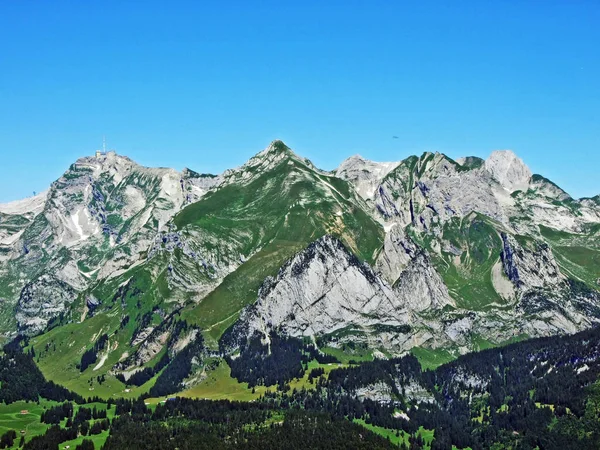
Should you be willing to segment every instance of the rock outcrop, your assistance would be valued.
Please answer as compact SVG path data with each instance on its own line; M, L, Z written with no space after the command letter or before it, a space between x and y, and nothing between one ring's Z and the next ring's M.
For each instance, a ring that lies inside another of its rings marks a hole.
M268 278L260 289L258 299L247 315L250 331L257 330L267 334L269 329L278 329L292 336L315 336L320 334L331 333L348 326L369 326L377 324L396 325L405 325L411 321L411 316L406 304L402 304L390 286L381 280L369 266L361 262L345 248L340 241L330 236L326 236L313 243L289 261L279 272L275 278Z
M485 169L506 189L511 193L518 190L525 191L528 189L532 174L530 170L521 159L516 156L511 150L501 150L499 151L494 151L485 162Z
M386 222L396 223L403 227L413 225L425 231L454 217L462 217L475 211L501 222L508 222L508 218L502 205L512 205L513 201L510 196L486 170L480 167L470 169L460 165L441 154L426 153L419 158L412 157L402 162L392 171L385 178L375 191L373 198L376 208Z
M19 330L27 334L34 334L43 331L46 327L51 319L58 316L66 311L71 303L76 299L76 292L68 284L49 275L42 275L42 276L26 285L21 291L17 306L16 315Z
M509 280L513 283L516 288L522 291L545 288L550 290L555 289L565 283L566 279L561 272L559 267L555 260L550 247L544 243L521 237L522 243L519 243L515 237L502 233L503 249L501 255L504 271Z
M410 257L393 287L384 280L368 265L359 261L335 237L325 236L300 252L283 266L276 277L266 279L260 290L257 301L243 312L233 333L240 340L258 331L267 339L271 331L298 337L314 338L328 336L336 346L348 341L362 341L375 348L394 354L399 354L432 338L431 330L423 325L422 313L430 317L440 313L444 307L453 303L441 279L422 251ZM448 336L440 337L440 342L448 342Z
M358 155L356 155L344 160L336 170L336 176L351 182L355 187L358 194L365 200L372 199L377 187L385 177L389 173L401 163L397 162L379 163L367 160Z

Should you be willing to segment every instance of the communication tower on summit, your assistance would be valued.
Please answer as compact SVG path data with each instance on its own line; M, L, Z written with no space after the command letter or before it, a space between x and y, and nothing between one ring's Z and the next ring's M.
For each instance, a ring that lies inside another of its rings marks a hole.
M106 144L106 140L104 135L103 134L103 139L102 150L96 150L95 154L96 158L98 158L102 156L106 156L107 155ZM113 151L115 150L110 150Z

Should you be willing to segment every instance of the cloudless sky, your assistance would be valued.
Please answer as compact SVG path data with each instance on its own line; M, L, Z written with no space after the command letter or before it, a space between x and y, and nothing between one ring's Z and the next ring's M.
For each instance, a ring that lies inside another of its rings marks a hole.
M333 169L345 158L357 153L378 161L397 160L428 150L443 152L454 158L465 155L487 157L493 149L512 149L536 172L547 176L576 197L600 194L600 1L592 0L361 1L71 1L0 1L0 201L9 201L44 190L78 157L94 154L106 133L108 146L147 166L189 167L197 171L217 173L240 164L278 138L323 169Z

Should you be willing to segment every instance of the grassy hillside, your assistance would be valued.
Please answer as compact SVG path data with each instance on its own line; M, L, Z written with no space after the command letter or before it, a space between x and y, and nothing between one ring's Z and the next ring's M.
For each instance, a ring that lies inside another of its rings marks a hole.
M78 320L58 326L43 334L31 339L31 345L35 351L37 364L47 378L65 386L85 397L96 396L107 398L112 396L135 397L148 390L152 385L154 378L144 385L126 392L124 385L108 372L123 357L134 352L136 347L132 345L132 339L145 326L156 326L163 320L156 312L163 302L159 288L154 284L150 273L142 269L136 269L126 274L125 281L118 284L121 279L99 286L93 290L93 294L103 299L103 311L82 321ZM81 373L79 366L83 353L91 348L103 333L108 335L108 344L98 355L97 361ZM105 380L100 383L98 378L104 376Z
M313 241L326 234L331 234L338 237L361 258L372 263L383 242L383 229L362 209L348 184L336 178L321 174L289 152L281 160L271 171L256 174L249 183L237 183L229 185L212 193L200 201L187 207L175 217L174 223L183 233L209 235L209 240L215 237L221 242L227 243L229 253L250 256L236 271L227 276L221 284L198 304L186 309L182 316L196 323L206 330L209 339L216 340L235 319L242 308L256 299L258 288L267 276L276 274L285 261Z
M588 227L583 233L577 234L561 231L540 225L540 233L550 245L555 256L562 270L573 277L582 280L591 287L600 290L600 226L598 225Z
M492 268L499 262L502 249L502 242L492 220L480 214L473 214L461 219L455 217L443 225L441 239L441 250L439 254L433 246L438 244L437 238L430 234L419 234L409 229L410 234L415 240L428 249L436 268L441 275L451 295L455 300L458 307L473 310L488 310L490 306L506 303L495 290L492 281Z

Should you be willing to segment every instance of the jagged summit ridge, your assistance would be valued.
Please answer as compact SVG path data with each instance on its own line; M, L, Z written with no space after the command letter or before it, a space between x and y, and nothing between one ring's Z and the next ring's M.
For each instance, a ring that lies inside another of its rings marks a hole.
M22 332L41 332L57 315L84 320L90 310L100 311L106 299L96 292L86 311L77 310L92 288L105 283L126 283L138 270L147 272L153 289L160 285L161 308L171 311L176 305L199 304L229 276L253 261L277 261L252 287L244 290L244 303L253 297L263 309L255 328L265 328L270 323L298 336L312 336L356 326L371 340L379 325L392 327L379 347L404 351L416 345L458 345L462 351L469 348L469 333L478 332L497 344L526 323L538 323L540 317L553 326L540 329L540 333L575 330L595 322L595 312L586 320L580 309L596 310L596 297L570 281L582 279L594 288L598 277L560 253L573 242L595 255L593 228L600 220L598 200L575 201L550 181L534 175L513 152L494 152L487 161L472 156L454 161L443 154L427 152L398 162L376 163L357 155L345 160L335 172L322 172L279 140L275 141L240 167L215 176L199 174L189 169L147 168L113 152L79 159L51 187L46 197L30 206L0 207L0 211L26 211L29 217L0 217L0 274L10 287L0 294L17 308L16 320ZM293 255L306 255L312 251L301 266L285 265L277 277L266 281L260 293L252 297L259 284ZM532 317L510 318L511 307L521 308ZM552 249L549 243L553 234L545 226L562 232ZM556 313L559 306L567 311L569 317ZM242 306L226 315L233 319ZM577 289L585 293L572 302ZM340 236L344 246L328 235ZM409 333L404 325L415 326ZM18 227L8 222L18 219Z
M216 176L162 168L146 168L116 153L78 159L51 187L46 197L0 209L0 328L3 333L41 334L33 339L41 368L60 367L60 376L89 395L88 380L106 377L112 394L119 395L127 386L114 376L122 376L130 386L156 375L165 356L174 357L175 348L202 332L211 359L239 358L260 339L276 350L278 339L287 335L311 341L321 352L340 355L340 360L400 356L414 348L453 356L515 339L572 332L600 324L600 206L598 199L574 200L551 181L530 173L513 154L500 151L485 161L475 156L454 160L442 154L429 152L392 163L374 163L357 155L346 160L335 172L323 172L276 140L242 166ZM88 350L105 334L111 342L98 353L98 362L81 372L78 365ZM184 382L187 387L202 382L212 369L193 365L193 374Z
M378 172L372 168L376 164L359 157L353 157L343 163L335 172L336 176L349 181L360 195L372 205L380 219L388 229L394 222L404 226L413 225L423 230L428 230L455 217L460 218L474 212L484 214L518 233L537 233L540 225L577 233L582 231L591 223L596 223L600 218L598 203L588 199L574 200L563 190L549 180L539 175L533 175L528 167L511 150L493 152L487 160L475 157L460 158L455 161L443 154L426 152L419 157L412 156L393 164L391 171Z
M287 327L291 334L310 336L320 333L335 331L339 326L344 326L349 323L360 323L362 316L365 324L369 324L368 315L383 308L388 312L388 323L400 324L405 322L401 305L397 305L397 310L391 307L394 297L391 288L377 278L372 269L362 263L346 250L340 241L330 236L325 236L312 244L305 250L299 253L283 267L275 279L267 279L260 291L256 307L262 311L260 328L279 325ZM292 302L281 302L286 297Z

